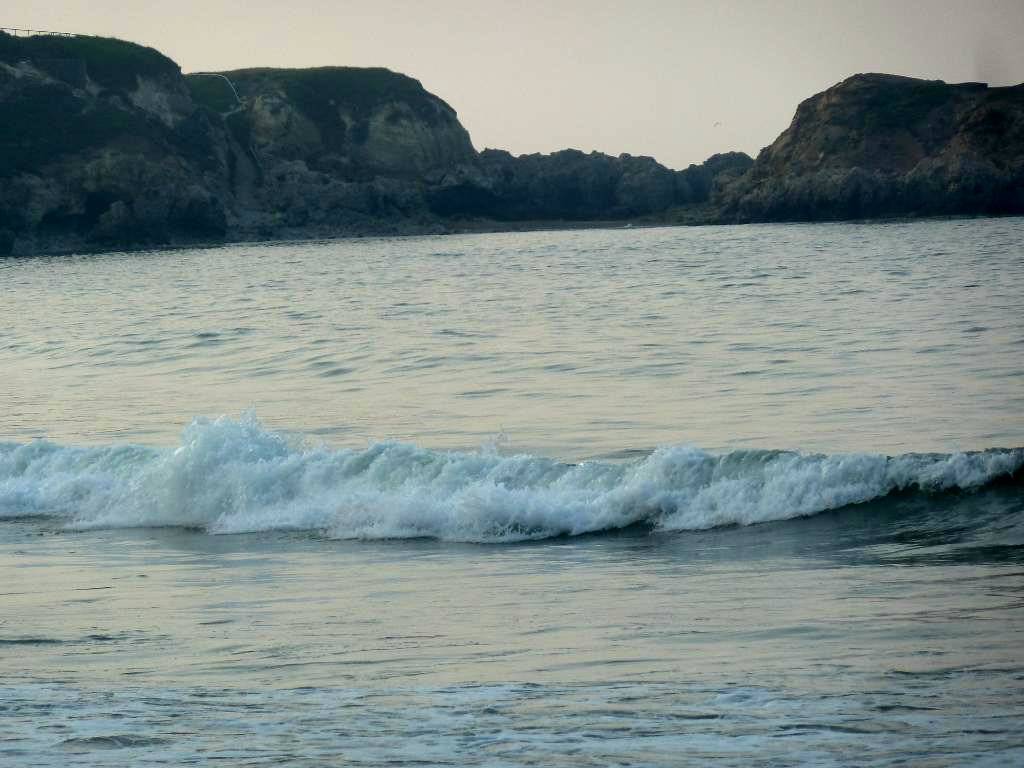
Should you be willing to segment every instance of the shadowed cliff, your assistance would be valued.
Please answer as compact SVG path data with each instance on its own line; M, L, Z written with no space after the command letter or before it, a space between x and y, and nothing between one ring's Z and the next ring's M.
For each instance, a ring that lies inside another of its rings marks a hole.
M161 243L180 237L214 239L226 236L223 136L218 123L194 108L177 65L157 51L121 41L87 37L79 38L50 37L16 38L0 33L0 251L36 252L88 246Z
M750 171L716 197L722 220L751 221L847 219L887 216L1024 213L1024 85L992 89L981 83L951 84L882 74L856 75L801 103L789 128L761 152Z
M11 37L0 32L0 254L23 254L232 240L426 233L594 222L697 223L858 218L903 215L1024 213L1024 86L991 89L982 84L955 85L884 75L857 75L800 104L791 126L754 161L743 153L725 153L676 172L650 158L573 150L516 157L501 150L476 151L453 109L412 78L380 68L252 69L182 76L178 65L155 50L122 41L91 37Z
M718 180L740 175L753 161L737 152L676 172L649 158L568 151L519 157L495 149L477 153L452 108L412 78L380 68L254 69L183 76L175 63L157 51L124 41L89 37L13 37L0 35L0 253L33 253L245 239L443 232L466 228L500 228L520 223L652 220L675 208L706 204Z

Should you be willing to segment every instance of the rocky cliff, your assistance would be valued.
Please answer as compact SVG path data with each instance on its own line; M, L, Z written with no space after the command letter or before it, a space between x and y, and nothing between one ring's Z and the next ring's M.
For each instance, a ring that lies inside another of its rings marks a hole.
M990 88L981 83L951 84L882 74L859 74L800 103L790 127L760 153L750 171L716 196L720 221L822 220L917 215L1024 213L1024 86Z
M226 232L223 138L217 125L194 108L177 65L156 51L129 43L95 38L38 37L22 39L0 34L0 252L34 252L89 245L162 243L177 237L210 239L223 237Z
M258 69L187 76L195 101L225 116L235 136L259 168L259 183L247 191L236 186L237 197L251 199L247 224L268 232L279 226L308 228L328 234L342 225L368 231L383 227L400 230L412 223L440 230L479 220L496 222L618 220L659 213L673 206L708 200L718 175L738 175L753 162L741 153L719 156L704 164L677 173L646 157L611 156L574 150L516 157L497 149L476 153L454 110L411 78L382 69L334 68L302 70Z
M91 37L11 37L0 32L0 255L246 239L442 232L466 228L504 228L542 222L630 221L699 223L766 220L801 220L957 213L1024 213L1024 88L988 88L982 84L953 85L884 75L858 75L802 103L789 129L754 160L741 153L726 153L676 172L650 158L569 151L516 157L502 150L475 151L454 110L412 78L383 69L333 67L301 70L253 69L183 76L177 64L155 50L122 41Z
M673 171L647 157L624 154L616 157L597 152L585 153L574 149L546 154L514 156L502 150L487 149L480 154L475 173L437 186L431 191L430 202L433 210L444 216L480 216L504 222L557 220L570 221L605 220L626 220L663 214L678 207L704 204L718 185L735 178L748 169L754 161L742 152L717 155L700 165L693 165L682 171Z
M411 78L381 69L254 70L183 77L177 65L156 51L122 41L88 37L11 37L0 33L0 253L23 253L235 239L442 230L444 224L431 212L425 195L433 180L477 162L477 155L453 110Z
M229 138L230 223L232 234L245 237L357 234L440 230L443 226L430 211L426 192L439 179L476 163L476 153L453 108L411 78L385 69L330 67L304 70L256 69L189 75L186 80L196 104L223 119Z
M303 70L252 69L221 73L235 88L245 109L253 149L263 157L307 163L311 169L349 180L366 180L381 176L416 179L476 159L473 147L454 110L446 102L424 90L419 82L404 75L378 68L329 67Z
M704 204L719 185L745 171L753 161L738 152L675 172L648 158L567 151L518 157L497 150L475 151L454 110L412 78L383 69L333 67L301 70L253 69L183 76L178 66L159 52L123 41L89 37L12 37L0 35L0 253L27 253L224 240L448 231L452 229L502 227L515 222L617 220L663 216L669 209Z
M0 35L0 251L30 253L90 246L160 243L177 238L218 239L225 235L222 137L217 126L195 110L176 64L157 51L132 44L98 38L43 37L23 39Z

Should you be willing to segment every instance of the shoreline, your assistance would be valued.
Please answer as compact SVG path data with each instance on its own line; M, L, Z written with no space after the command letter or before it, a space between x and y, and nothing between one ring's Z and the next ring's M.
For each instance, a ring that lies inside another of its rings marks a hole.
M225 246L262 245L358 240L536 232L562 232L582 230L601 230L779 225L849 224L854 225L910 222L1023 218L1024 214L961 214L883 217L855 219L786 220L731 222L723 221L674 221L637 219L576 221L568 220L528 220L513 222L482 220L439 222L440 226L400 226L390 231L386 228L353 232L296 230L279 232L263 237L253 232L246 232L216 240L172 240L162 243L131 243L91 246L77 242L21 253L0 254L0 260L96 255L114 253L138 253L171 251L187 249L211 249Z

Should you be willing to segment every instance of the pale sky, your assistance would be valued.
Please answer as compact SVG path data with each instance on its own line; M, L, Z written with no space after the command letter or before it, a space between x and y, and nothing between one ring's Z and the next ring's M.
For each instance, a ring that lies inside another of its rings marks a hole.
M0 25L80 32L128 39L158 48L188 71L233 69L255 66L298 67L329 65L382 66L413 76L455 108L478 149L497 146L517 154L568 148L648 155L678 169L717 152L738 149L754 155L787 126L799 101L856 72L876 71L954 81L981 80L1000 85L1024 82L1024 0L846 0L841 2L641 0L626 2L560 0L509 2L454 0L310 0L306 2L187 0L160 3L125 0L5 0Z

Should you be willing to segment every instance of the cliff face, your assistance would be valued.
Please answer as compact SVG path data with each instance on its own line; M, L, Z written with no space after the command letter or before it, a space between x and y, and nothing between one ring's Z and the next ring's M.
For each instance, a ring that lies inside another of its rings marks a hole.
M626 219L664 214L672 208L704 204L719 184L746 171L754 161L742 152L717 155L700 165L692 165L681 172L668 169L649 157L622 155L615 157L597 152L586 153L576 150L517 156L501 150L488 149L481 152L475 174L450 179L433 189L430 198L431 207L441 215L482 216L505 222L528 220L562 220L573 221Z
M0 35L0 252L35 252L90 243L96 244L163 242L174 237L222 237L227 230L223 203L223 141L216 126L195 110L176 64L157 52L128 43L96 38L14 38Z
M411 78L381 69L252 70L184 78L176 64L154 50L121 41L98 38L16 37L0 35L0 253L26 253L244 238L440 230L442 226L425 200L432 179L477 162L476 153L452 109Z
M852 77L800 104L789 128L761 153L748 173L717 195L722 219L742 221L843 219L883 216L914 215L1024 213L1024 86L993 88L974 83L956 85L889 75L869 74Z
M387 70L333 67L303 70L255 69L186 77L195 101L222 118L231 137L232 230L242 236L279 236L283 234L341 234L430 230L439 228L426 203L426 192L433 180L477 161L469 136L448 104L424 90L417 80Z
M804 220L957 213L1024 213L1024 86L991 89L982 84L955 85L883 75L857 75L800 104L791 126L754 161L740 152L718 155L678 172L646 157L565 151L516 157L499 150L475 151L454 110L411 78L387 70L335 67L300 70L254 69L183 76L175 63L155 50L107 38L11 37L0 32L0 255L237 239L441 232L466 226L502 226L512 222L626 220L697 223L766 220Z
M423 197L431 176L477 160L468 136L447 104L423 90L418 81L383 70L248 70L219 77L197 76L186 81L175 63L153 50L113 39L47 37L17 38L0 35L0 253L24 253L298 234L344 234L438 228Z
M384 69L332 67L301 70L253 69L183 76L175 63L154 50L121 41L87 37L12 37L0 34L0 253L25 253L231 239L435 232L468 224L533 220L606 220L658 216L675 207L705 203L722 182L744 172L752 160L736 152L677 173L648 158L567 151L518 157L492 149L478 154L452 108L413 79Z
M383 69L336 68L297 70L244 70L225 73L246 105L253 147L262 156L306 162L310 167L350 180L365 180L379 176L418 179L431 172L474 161L475 155L469 136L448 104L424 90L417 80Z

